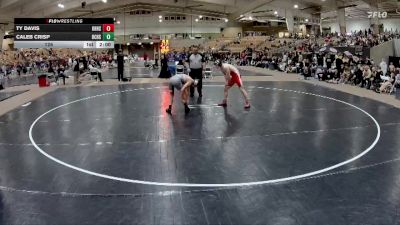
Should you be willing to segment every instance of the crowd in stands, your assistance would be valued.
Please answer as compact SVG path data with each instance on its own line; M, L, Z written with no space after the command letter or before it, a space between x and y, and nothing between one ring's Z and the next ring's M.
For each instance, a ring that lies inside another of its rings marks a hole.
M73 71L76 64L79 64L79 71L92 70L106 66L113 60L112 55L106 52L88 52L75 49L22 49L24 50L12 51L2 51L0 55L0 77L4 83L4 79L15 79L24 76L31 76L40 75L46 73L53 74L57 78L63 78L65 83L65 79L67 76L65 71L68 70Z
M379 92L383 92L388 93L392 92L394 87L400 83L400 71L399 64L394 65L394 62L387 63L383 58L381 62L375 62L367 57L358 56L347 51L343 52L339 52L333 47L351 47L355 46L372 47L395 38L400 38L399 34L391 33L383 33L375 36L370 30L368 31L354 33L350 35L337 37L329 36L325 37L324 42L319 42L315 39L310 38L298 39L291 41L278 41L277 45L273 45L269 48L257 51L250 47L244 51L240 55L228 53L220 55L226 60L238 65L247 65L285 72L302 74L306 80L309 77L314 77L319 80L334 83L338 83L356 85ZM288 51L273 55L271 53L272 48L277 48L281 49L285 47L289 47Z
M335 47L360 47L369 48L400 37L398 33L387 32L375 36L370 30L366 30L343 36L333 34L322 37L301 37L297 36L293 37L280 39L272 37L264 37L266 44L254 44L246 41L246 49L240 52L234 52L225 50L221 51L217 51L204 48L203 53L207 61L212 61L219 59L234 65L241 66L254 66L289 73L297 73L303 75L305 79L312 77L321 81L325 81L330 83L355 85L381 93L388 93L392 92L394 87L400 83L400 65L385 61L385 58L380 62L375 62L367 57L346 51L338 53ZM185 48L181 51L172 51L164 56L165 62L169 61L173 63L185 60L190 52L190 48ZM280 50L279 52L273 50Z
M212 61L218 58L235 65L242 66L253 66L290 73L302 74L305 78L314 77L319 80L334 83L352 84L379 92L390 92L399 79L400 70L399 65L383 61L377 62L353 51L338 52L335 48L352 47L370 48L396 38L400 38L399 33L387 32L375 35L370 29L345 35L333 34L322 36L303 36L296 35L284 38L277 38L273 36L253 37L247 37L230 42L225 38L210 41L210 45L206 43L201 50L204 54L205 61ZM93 71L97 68L109 66L113 60L111 52L86 52L74 49L27 49L15 51L5 51L0 53L0 75L4 76L15 75L34 74L38 71L59 74L69 69L75 71L77 63L80 70L88 70ZM160 58L167 64L169 60L173 64L186 59L190 51L190 47L183 47L178 51L174 49L167 54L163 54ZM229 51L229 46L233 49L240 49L240 51ZM219 49L213 48L218 46Z
M398 33L388 32L382 33L377 35L373 34L371 30L366 30L363 32L361 31L344 36L339 36L338 38L334 39L332 45L335 46L347 47L348 46L354 46L373 47L393 39L395 38L399 38L400 36Z
M374 35L371 30L365 30L342 36L337 34L333 34L322 37L301 37L297 36L289 38L279 39L271 37L265 39L266 43L254 45L251 42L244 51L238 52L225 51L213 54L213 58L220 58L225 61L238 66L254 66L289 73L295 73L302 74L305 78L314 77L319 80L332 83L336 83L356 85L379 92L391 93L396 85L399 85L400 79L400 69L398 64L389 63L384 60L381 62L375 62L367 57L346 51L338 53L335 47L353 47L370 48L391 40L400 37L399 33L387 32L378 35Z

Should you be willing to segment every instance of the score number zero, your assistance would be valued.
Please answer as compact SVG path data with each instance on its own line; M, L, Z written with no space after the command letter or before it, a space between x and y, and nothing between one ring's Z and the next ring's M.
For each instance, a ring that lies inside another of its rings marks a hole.
M92 32L114 32L114 24L103 24L102 26L100 25L96 25L92 26Z
M98 40L109 41L113 41L114 39L114 24L103 24L102 26L96 25L98 26L92 26L92 32L103 32L100 34L92 34L91 39L92 40Z
M114 40L114 37L113 33L104 33L102 34L92 34L91 36L91 40L97 40L112 41Z

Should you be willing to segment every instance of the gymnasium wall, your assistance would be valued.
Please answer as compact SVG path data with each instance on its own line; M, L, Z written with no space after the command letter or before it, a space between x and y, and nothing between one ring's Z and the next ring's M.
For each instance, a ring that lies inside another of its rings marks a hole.
M243 37L243 28L241 27L226 27L225 29L224 27L222 34L221 32L221 36L233 38L238 36L238 33L241 33Z
M395 56L394 43L394 41L392 40L371 48L370 51L370 58L374 60L375 64L379 64L381 61L383 57L387 63L389 59L389 56Z
M218 21L204 21L194 22L197 17L187 16L186 20L174 21L168 21L164 20L160 24L158 15L151 15L149 16L127 16L124 18L115 18L121 23L116 25L115 31L115 35L144 34L161 34L184 33L193 34L202 33L220 33L222 28L228 27L228 23L222 20Z
M364 19L366 20L346 20L346 31L349 32L358 31L368 29L370 28L370 24L371 24L369 19ZM331 28L331 32L340 32L339 23L337 22L331 22L329 23L322 23L322 27L325 28Z
M156 27L146 27L126 28L125 33L127 34L163 34L184 33L192 34L210 33L220 33L220 28L218 27L190 27L184 26L174 27L168 26L164 27L158 26ZM123 31L117 29L115 32L116 35L123 35L124 33Z
M371 25L371 20L369 19L361 19L363 20L358 19L354 20L348 20L350 19L346 20L346 31L349 32L357 31L362 30L369 29ZM382 19L378 21L380 22L378 23L383 24L383 26L385 31L396 31L396 28L400 33L400 19ZM339 26L338 22L331 22L327 23L322 23L322 27L325 28L331 27L331 32L340 32Z
M1 46L0 51L2 49L3 41L4 41L4 37L5 33L0 29L0 48Z
M400 19L385 19L387 20L382 20L384 27L385 31L387 29L389 31L396 31L396 28L400 33Z
M2 50L12 50L14 45L14 40L11 38L6 38L8 39L3 39L2 46Z
M393 39L394 47L394 56L399 57L400 57L400 39L395 39L394 41Z

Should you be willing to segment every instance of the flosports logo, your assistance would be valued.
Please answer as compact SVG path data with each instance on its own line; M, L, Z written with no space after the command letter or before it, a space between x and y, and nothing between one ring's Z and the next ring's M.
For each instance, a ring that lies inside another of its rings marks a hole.
M368 13L368 18L380 18L382 19L387 18L388 14L386 11L382 12L374 11L373 12L371 11L366 13ZM396 11L397 13L397 10Z

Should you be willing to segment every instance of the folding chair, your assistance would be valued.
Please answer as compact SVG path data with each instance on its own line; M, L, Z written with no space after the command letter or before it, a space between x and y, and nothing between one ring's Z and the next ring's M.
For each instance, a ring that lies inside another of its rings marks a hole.
M97 82L98 78L98 72L96 71L91 71L90 73L91 77L90 75L90 80L96 80Z
M176 68L176 74L184 74L184 69L185 69L183 65L177 65Z
M213 79L212 68L208 66L206 66L204 74L204 78L208 79L207 78Z
M91 65L89 67L90 76L90 80L94 80L98 81L98 75L99 71L95 66Z

